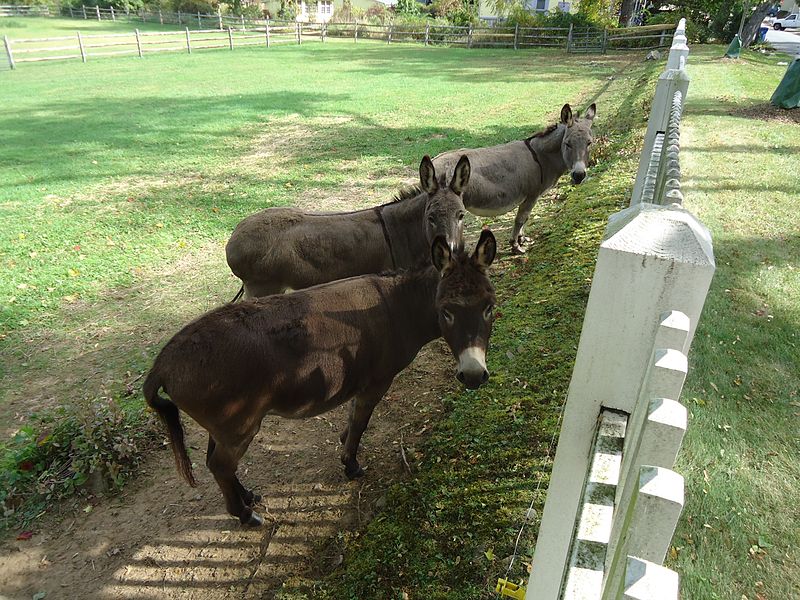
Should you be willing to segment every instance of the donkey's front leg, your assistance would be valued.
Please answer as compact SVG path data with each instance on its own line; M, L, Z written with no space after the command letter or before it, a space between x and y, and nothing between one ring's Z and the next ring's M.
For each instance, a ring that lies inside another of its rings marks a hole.
M351 404L351 410L343 448L341 456L341 460L345 467L345 474L350 480L362 476L364 472L357 460L356 456L361 438L367 426L375 407L389 388L392 380L371 387L358 395Z
M531 240L523 235L523 228L527 221L538 197L526 198L519 206L515 219L510 242L512 247L512 254L522 254L527 250L523 246Z

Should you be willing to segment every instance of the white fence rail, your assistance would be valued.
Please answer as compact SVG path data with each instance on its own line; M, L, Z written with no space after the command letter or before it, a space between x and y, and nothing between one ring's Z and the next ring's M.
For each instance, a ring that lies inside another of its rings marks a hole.
M662 566L684 502L683 478L672 469L687 426L687 410L678 402L687 370L687 355L715 268L711 237L707 229L677 202L672 192L680 194L679 143L680 116L687 88L685 36L683 20L674 37L673 50L680 52L677 68L669 68L659 80L657 99L653 104L649 125L656 124L642 154L640 173L657 202L636 197L631 207L612 216L601 243L536 548L526 596L527 600L557 600L678 599L678 575ZM658 185L651 184L653 148L659 148ZM662 133L660 147L655 133Z
M0 5L0 17L34 16L51 16L50 8L46 6L14 5Z

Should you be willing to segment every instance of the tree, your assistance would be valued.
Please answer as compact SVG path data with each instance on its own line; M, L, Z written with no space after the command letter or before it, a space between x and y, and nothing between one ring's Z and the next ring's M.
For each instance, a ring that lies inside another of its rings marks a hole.
M769 9L773 4L774 0L768 0L757 5L745 24L743 29L742 38L743 47L748 47L755 41L756 35Z

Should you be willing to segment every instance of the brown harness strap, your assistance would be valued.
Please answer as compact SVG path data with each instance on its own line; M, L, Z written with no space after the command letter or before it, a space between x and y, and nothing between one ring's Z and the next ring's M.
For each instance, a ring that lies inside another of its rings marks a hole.
M539 168L540 174L540 185L543 185L543 168L536 152L533 148L531 144L531 138L528 138L523 141L530 152L534 160L537 164Z
M394 254L391 238L388 231L384 218L382 214L382 206L378 206L374 208L380 222L387 245L389 249L390 256L392 265L392 270L397 270L397 267Z

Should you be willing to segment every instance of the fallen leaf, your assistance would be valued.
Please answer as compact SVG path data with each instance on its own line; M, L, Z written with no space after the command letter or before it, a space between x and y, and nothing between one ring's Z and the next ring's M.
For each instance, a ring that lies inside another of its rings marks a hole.
M17 540L24 541L30 540L33 535L34 532L29 530L30 531L24 531L19 534L16 538Z
M495 557L491 548L484 553L488 561L493 561Z

